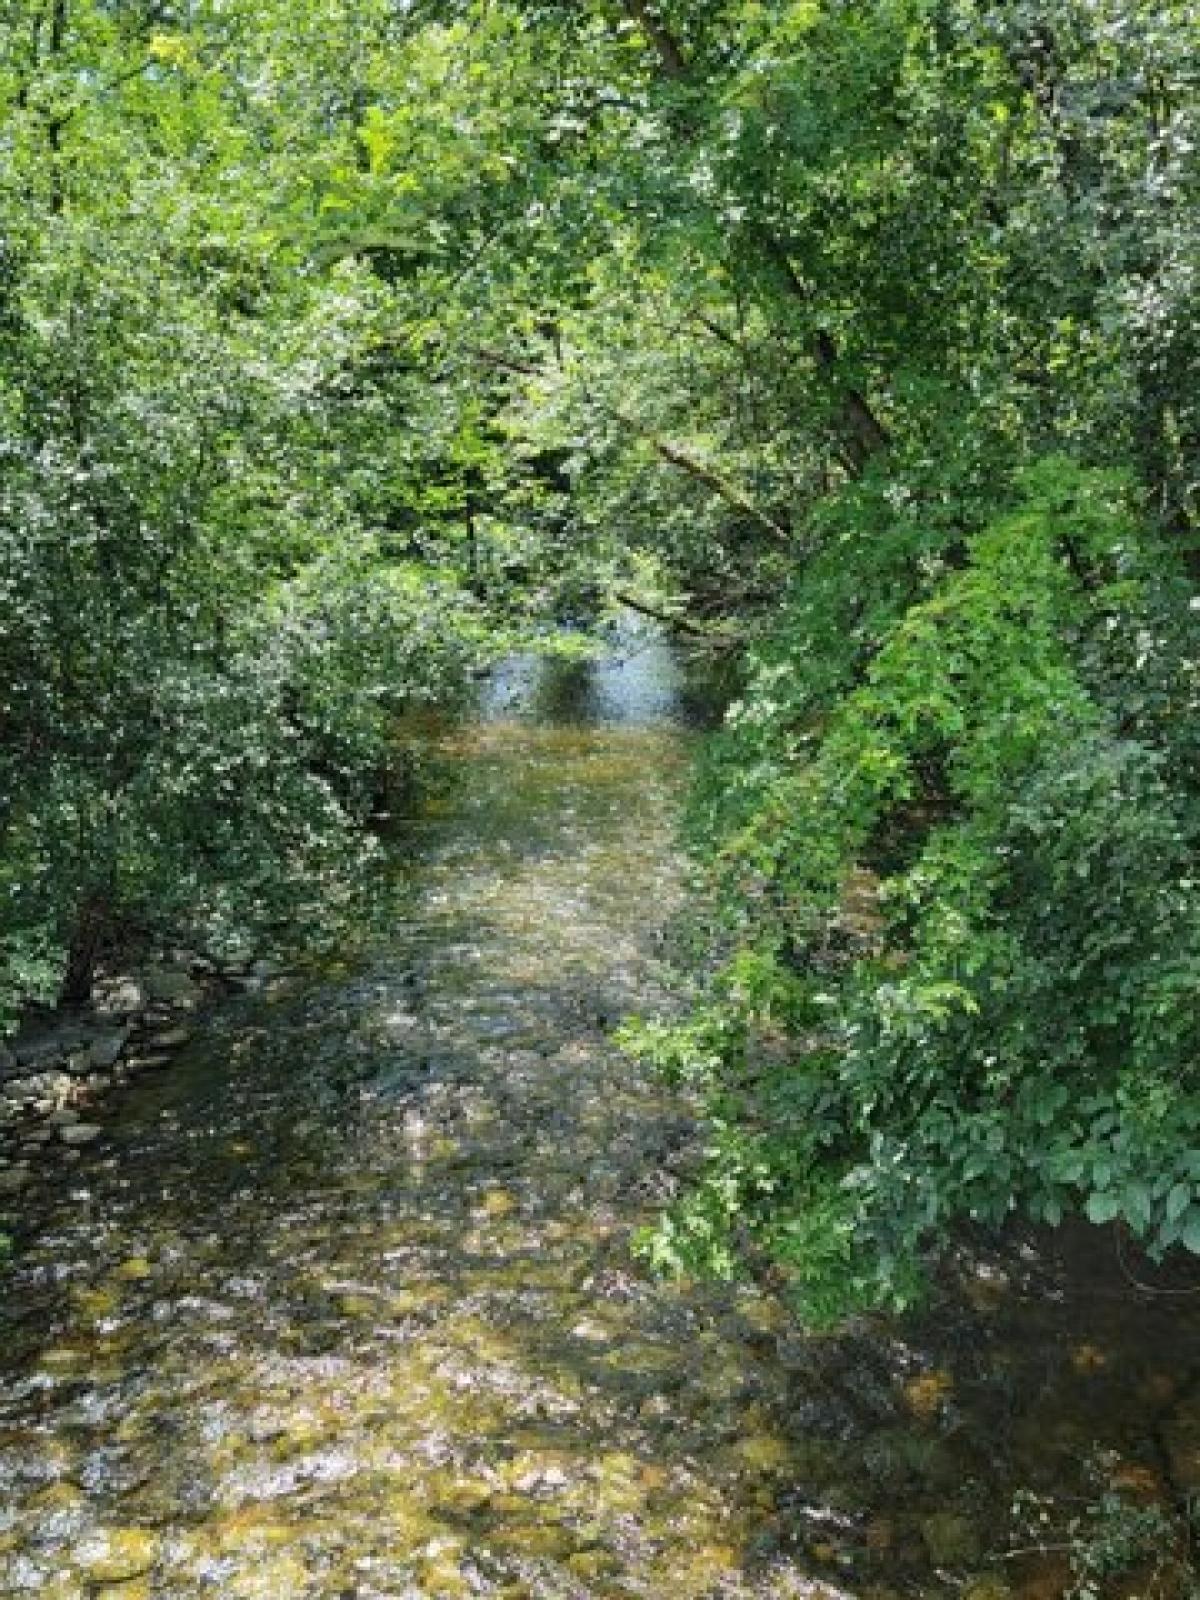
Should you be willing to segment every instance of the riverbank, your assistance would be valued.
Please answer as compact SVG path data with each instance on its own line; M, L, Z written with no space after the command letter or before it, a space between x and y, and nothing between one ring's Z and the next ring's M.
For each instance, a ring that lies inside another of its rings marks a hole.
M180 950L169 957L99 978L89 1010L32 1016L11 1038L0 1042L0 1223L6 1202L12 1202L55 1165L78 1162L81 1151L101 1141L110 1100L144 1075L168 1069L213 1005L233 995L259 992L282 982L283 968L269 960L221 962Z

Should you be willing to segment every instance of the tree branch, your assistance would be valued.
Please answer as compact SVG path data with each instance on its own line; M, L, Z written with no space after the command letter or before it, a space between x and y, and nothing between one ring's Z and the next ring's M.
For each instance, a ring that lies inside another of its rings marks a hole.
M776 540L790 544L790 531L747 498L741 490L713 468L700 461L679 446L668 442L614 409L612 414L617 421L637 432L664 462L677 468L712 490L720 498L768 532Z
M817 367L839 392L841 401L840 425L846 439L851 461L856 471L861 471L873 455L887 448L892 443L889 432L875 414L865 396L853 386L840 381L837 375L841 357L836 342L826 330L819 330L812 343L812 354ZM794 297L806 301L810 298L785 246L776 236L764 231L762 238L768 253L780 271L784 282Z
M719 497L770 534L774 540L791 543L791 531L756 505L733 483L714 468L699 460L683 447L670 442L614 406L599 402L612 418L647 443L660 459L702 483ZM484 364L522 376L541 378L547 376L543 368L486 347L474 346L471 353Z
M681 80L687 76L688 65L682 49L671 33L643 0L624 0L624 8L629 16L639 25L656 50L664 75L674 80Z
M622 590L614 591L614 599L621 605L666 627L712 646L723 648L736 648L741 641L732 635L719 633L685 617L672 614L654 607Z
M843 439L842 455L847 466L854 473L861 472L873 456L887 448L891 442L890 434L860 390L842 380L838 372L840 357L835 341L826 331L816 334L811 346L813 358L819 370L837 394L840 406L837 422ZM624 10L642 29L656 50L663 76L674 82L688 77L688 62L679 43L655 14L646 0L623 0ZM781 271L787 286L794 295L807 300L807 293L781 240L767 229L762 229L759 236L766 254Z

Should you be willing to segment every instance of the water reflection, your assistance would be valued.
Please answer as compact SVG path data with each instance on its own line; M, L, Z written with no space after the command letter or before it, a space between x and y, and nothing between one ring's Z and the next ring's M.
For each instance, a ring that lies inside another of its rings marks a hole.
M600 654L575 656L526 654L512 658L495 673L483 693L481 712L486 721L518 720L547 726L566 725L597 728L645 728L663 724L677 726L708 719L717 698L711 661L674 649L657 628L629 614L612 625Z

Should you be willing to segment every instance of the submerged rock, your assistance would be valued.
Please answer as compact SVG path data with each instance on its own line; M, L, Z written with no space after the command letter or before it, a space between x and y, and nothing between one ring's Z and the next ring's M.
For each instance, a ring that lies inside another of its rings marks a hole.
M154 1536L145 1530L129 1528L108 1531L94 1537L73 1552L73 1563L91 1584L123 1585L148 1573L153 1567L158 1557L158 1543Z
M112 1274L113 1278L118 1281L131 1283L144 1281L150 1279L153 1275L153 1268L149 1260L144 1257L133 1257L123 1262Z

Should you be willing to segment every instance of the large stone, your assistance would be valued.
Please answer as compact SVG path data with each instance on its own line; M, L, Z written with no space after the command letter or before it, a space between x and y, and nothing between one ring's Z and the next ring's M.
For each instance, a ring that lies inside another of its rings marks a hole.
M146 986L152 1001L190 1010L199 1004L203 994L202 990L186 971L156 970L146 975Z
M92 1069L106 1070L112 1067L120 1057L126 1045L128 1034L128 1029L120 1029L103 1034L96 1038L89 1051L89 1059Z
M0 1170L0 1197L13 1196L20 1193L30 1181L31 1174L27 1167L15 1166Z
M102 1129L96 1125L81 1123L70 1126L63 1126L59 1128L59 1136L62 1142L70 1148L76 1148L92 1144L101 1137Z
M77 1125L82 1121L80 1114L74 1109L63 1107L53 1112L49 1118L50 1125L61 1129Z

